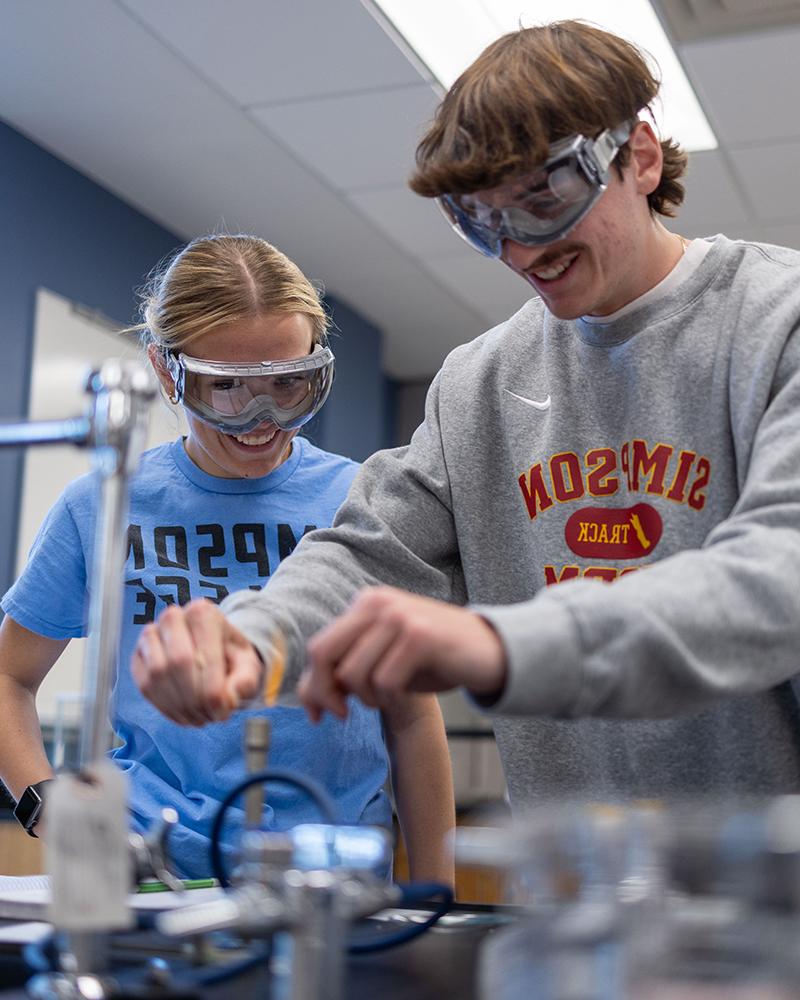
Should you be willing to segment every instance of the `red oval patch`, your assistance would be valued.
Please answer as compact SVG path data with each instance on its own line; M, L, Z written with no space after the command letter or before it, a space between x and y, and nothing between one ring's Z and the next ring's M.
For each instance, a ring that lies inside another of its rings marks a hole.
M627 508L610 508L592 507L584 508L572 514L565 527L565 539L568 546L576 555L587 558L620 559L640 559L650 554L656 547L662 535L663 525L660 514L649 504L637 504Z

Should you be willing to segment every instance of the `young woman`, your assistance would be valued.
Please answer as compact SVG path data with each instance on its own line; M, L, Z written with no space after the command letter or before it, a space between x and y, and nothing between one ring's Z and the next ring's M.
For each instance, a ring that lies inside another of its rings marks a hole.
M184 407L188 436L145 452L131 489L122 640L110 715L120 743L112 755L128 776L133 827L144 830L165 806L174 806L181 820L171 836L171 849L180 872L188 878L209 873L208 833L218 803L243 775L243 711L224 723L188 711L169 720L141 696L127 668L140 631L167 606L203 597L218 602L235 589L260 589L305 533L330 524L358 468L351 460L318 449L297 433L322 407L333 379L333 356L325 341L327 319L316 290L295 264L269 244L252 236L213 236L192 241L154 277L144 297L142 333L151 364L171 401ZM454 822L449 758L438 702L427 696L412 699L386 717L355 703L346 722L332 719L311 726L301 708L268 708L272 726L270 765L296 768L322 783L337 801L343 822L390 826L391 808L386 788L392 756L395 795L413 878L453 880L442 837ZM36 689L72 637L84 635L96 504L92 477L84 476L69 485L48 515L34 543L26 569L1 602L6 615L0 627L0 697L9 721L0 732L0 774L14 796L53 775L43 747L35 706ZM317 819L313 804L293 789L276 784L268 789L264 823L278 830Z

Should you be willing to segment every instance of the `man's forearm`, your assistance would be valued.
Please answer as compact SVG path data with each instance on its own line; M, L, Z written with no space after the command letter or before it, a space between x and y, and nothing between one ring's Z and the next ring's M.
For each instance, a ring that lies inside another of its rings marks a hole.
M357 476L332 528L323 528L305 535L291 556L279 566L262 592L245 591L231 594L220 607L232 624L248 638L265 662L269 662L272 639L277 629L285 642L286 662L283 691L292 691L306 662L306 643L316 633L346 611L357 594L367 587L383 584L458 604L464 604L463 581L458 564L454 526L448 505L448 481L439 456L437 433L418 434L417 447L379 453L368 459Z

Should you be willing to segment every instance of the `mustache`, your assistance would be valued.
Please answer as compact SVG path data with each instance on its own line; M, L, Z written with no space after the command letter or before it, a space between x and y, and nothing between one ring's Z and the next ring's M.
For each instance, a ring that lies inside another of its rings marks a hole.
M549 251L533 261L533 263L527 263L520 267L516 266L505 259L503 261L516 273L524 277L534 271L547 268L570 256L579 253L583 250L583 246L578 244L570 244L555 250Z
M538 259L530 266L525 270L535 270L544 269L562 261L566 258L580 252L581 247L575 245L567 247L561 248L557 251L549 252Z

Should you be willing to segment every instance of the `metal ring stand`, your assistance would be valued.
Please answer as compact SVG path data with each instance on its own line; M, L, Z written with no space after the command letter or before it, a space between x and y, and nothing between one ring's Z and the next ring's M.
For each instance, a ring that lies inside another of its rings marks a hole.
M113 733L107 711L116 665L120 635L129 484L145 445L148 410L157 394L156 382L143 364L110 359L89 374L85 387L92 399L85 415L75 418L0 425L0 447L24 447L67 443L92 449L92 464L101 485L92 564L92 585L88 617L88 638L83 680L83 700L84 710L79 762L79 770L102 758L112 745ZM97 931L69 935L68 949L61 957L68 971L37 977L36 995L81 1000L90 995L96 998L106 995L105 982L96 975L106 970L107 958L105 935Z

